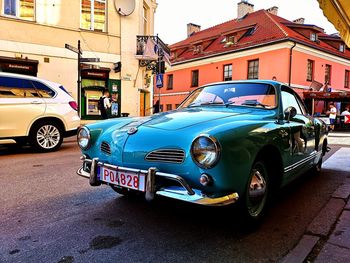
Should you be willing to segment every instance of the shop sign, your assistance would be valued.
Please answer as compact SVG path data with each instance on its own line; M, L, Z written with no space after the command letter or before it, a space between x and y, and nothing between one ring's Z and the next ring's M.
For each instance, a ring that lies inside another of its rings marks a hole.
M103 79L107 79L108 77L108 72L104 72L90 71L83 70L81 74L84 79L84 77L86 78L90 78Z

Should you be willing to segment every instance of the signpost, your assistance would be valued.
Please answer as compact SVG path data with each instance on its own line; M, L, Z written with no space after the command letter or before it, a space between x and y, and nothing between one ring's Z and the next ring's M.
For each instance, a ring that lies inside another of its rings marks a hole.
M78 71L77 90L77 94L78 114L81 118L81 63L84 62L100 62L100 59L98 58L82 58L83 51L82 53L81 47L80 40L78 40L78 46L77 48L68 44L65 44L65 48L73 52L77 53L78 57Z

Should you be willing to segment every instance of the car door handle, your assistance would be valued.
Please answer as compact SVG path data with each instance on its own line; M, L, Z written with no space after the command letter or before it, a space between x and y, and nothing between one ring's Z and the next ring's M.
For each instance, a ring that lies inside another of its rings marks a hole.
M31 104L42 104L42 102L40 101L32 101Z

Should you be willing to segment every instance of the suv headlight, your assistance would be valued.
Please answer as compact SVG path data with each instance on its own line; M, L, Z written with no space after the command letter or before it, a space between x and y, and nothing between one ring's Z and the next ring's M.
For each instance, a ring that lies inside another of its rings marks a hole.
M81 149L84 150L88 149L90 146L91 137L89 129L84 126L78 130L77 139L78 144Z
M191 148L191 154L192 158L197 164L199 166L203 168L208 169L214 167L219 159L220 155L220 146L218 142L214 137L207 135L199 135L193 142Z

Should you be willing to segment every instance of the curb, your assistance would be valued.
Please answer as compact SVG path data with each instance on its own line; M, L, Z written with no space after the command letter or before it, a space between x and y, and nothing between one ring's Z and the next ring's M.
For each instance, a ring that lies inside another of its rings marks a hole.
M327 241L332 240L339 235L338 224L343 228L346 227L350 228L350 220L348 220L350 213L350 180L349 178L333 192L330 199L317 215L307 228L306 232L298 243L280 262L283 263L289 263L302 262L311 257L311 261L307 260L307 262L314 262L315 260L321 262L329 262L331 258L333 262L345 262L340 257L340 261L334 261L333 254L335 254L347 257L350 255L350 248L342 247ZM339 250L343 250L341 254L339 254Z

